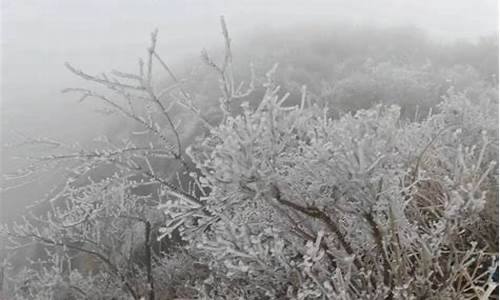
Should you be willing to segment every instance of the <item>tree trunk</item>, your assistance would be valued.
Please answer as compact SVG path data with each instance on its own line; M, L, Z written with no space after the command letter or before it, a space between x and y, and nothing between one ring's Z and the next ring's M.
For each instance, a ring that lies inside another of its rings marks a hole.
M152 265L151 238L151 224L148 220L145 223L145 259L147 275L147 299L150 300L155 300L154 283L154 281L152 271Z

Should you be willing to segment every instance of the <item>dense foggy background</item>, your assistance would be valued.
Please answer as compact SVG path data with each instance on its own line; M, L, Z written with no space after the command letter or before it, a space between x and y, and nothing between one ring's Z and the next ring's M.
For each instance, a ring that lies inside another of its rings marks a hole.
M107 132L110 126L120 126L111 119L93 113L90 103L77 104L74 96L61 94L60 89L77 86L81 83L63 67L63 62L68 61L92 74L113 69L135 71L137 58L144 54L149 41L149 33L155 28L160 29L159 50L171 64L187 58L198 60L197 56L202 47L214 48L221 44L218 15L225 15L232 35L234 45L243 44L247 37L268 32L279 35L281 30L297 41L290 27L303 28L313 32L315 27L340 26L346 24L357 26L414 26L425 31L434 39L445 42L457 39L474 40L481 36L492 35L497 31L497 3L493 0L469 1L446 0L434 1L405 0L351 1L265 1L203 1L157 0L139 1L130 0L26 1L2 0L1 135L3 145L13 142L19 133L35 137L46 136L67 141L83 141L99 133ZM38 190L34 187L20 192L4 191L0 201L0 219L19 214L23 209L23 199L36 198L39 190L43 190L44 183L38 183ZM19 165L9 158L16 150L2 147L2 172L11 171ZM260 44L255 43L256 51Z

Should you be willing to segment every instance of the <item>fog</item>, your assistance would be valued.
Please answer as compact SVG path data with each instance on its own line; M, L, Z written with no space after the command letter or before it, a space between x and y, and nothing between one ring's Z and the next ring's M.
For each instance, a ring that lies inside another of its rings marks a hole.
M134 68L138 56L143 54L149 38L149 32L156 28L160 29L160 49L170 61L188 54L197 53L201 48L213 45L219 38L218 15L226 15L236 44L247 33L263 28L278 28L292 25L337 22L356 24L399 25L414 25L427 30L436 37L448 39L455 38L471 39L495 32L497 28L497 9L495 0L469 1L432 1L431 5L416 0L406 1L387 0L377 1L274 1L182 1L99 1L95 0L83 1L21 1L3 0L2 5L2 100L3 132L23 124L39 128L40 122L60 123L60 118L53 118L55 109L60 117L70 114L75 105L60 95L59 90L76 82L63 66L63 62L69 61L91 72L99 72L113 68ZM47 104L52 108L50 119L46 119Z
M486 299L498 290L498 118L499 72L498 3L494 0L1 0L0 203L0 299L338 299Z
M225 15L235 44L243 43L247 37L267 31L277 33L286 28L307 26L312 31L315 25L344 24L367 26L415 26L426 31L435 39L446 41L457 39L474 40L480 36L494 34L497 30L497 4L495 0L468 1L446 0L437 1L401 0L357 1L254 1L210 1L150 0L146 1L122 0L26 1L2 0L1 130L3 144L10 143L19 132L33 137L46 136L71 141L83 140L100 132L104 132L111 122L104 117L95 115L90 104L77 104L73 96L59 93L63 88L77 86L81 83L64 68L63 63L67 61L93 74L112 69L134 71L138 57L144 54L149 41L149 33L155 28L160 29L159 50L170 63L177 62L184 58L196 56L201 49L218 47L221 42L218 16ZM3 149L2 154L2 172L10 171L18 165L6 157L13 151ZM5 202L13 197L2 197L0 208L2 215L7 215Z

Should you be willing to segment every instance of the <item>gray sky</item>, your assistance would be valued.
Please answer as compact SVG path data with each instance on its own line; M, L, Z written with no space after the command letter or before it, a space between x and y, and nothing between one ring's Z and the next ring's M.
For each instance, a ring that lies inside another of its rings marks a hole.
M495 0L320 0L282 0L278 1L248 0L63 0L1 0L1 24L2 28L1 51L1 142L5 144L11 137L14 129L34 137L43 136L70 141L84 140L103 131L112 121L91 111L87 104L77 104L75 95L61 95L62 88L79 86L82 82L66 70L62 64L66 61L93 74L114 69L134 71L138 57L143 56L149 41L149 33L155 28L160 28L159 51L170 63L188 54L196 54L203 48L221 44L218 16L225 14L234 44L242 43L248 34L268 29L278 33L280 28L304 25L313 29L315 24L346 23L353 25L414 25L443 40L459 38L470 39L497 32L497 4ZM29 194L11 194L10 198L14 206L21 207L18 202L37 197L42 187L23 191ZM15 161L7 159L9 151L2 151L2 172L15 167ZM2 207L10 207L0 199L0 220L2 216Z
M64 87L78 85L78 81L64 69L63 62L68 61L92 73L118 68L129 70L134 67L138 56L143 55L149 39L149 32L157 26L160 30L160 51L171 62L186 53L196 53L202 48L220 41L218 15L226 15L235 44L247 33L258 28L277 28L300 24L310 24L333 21L360 24L395 25L393 24L414 25L428 30L434 35L444 39L457 38L471 39L497 30L497 4L495 0L335 0L282 0L278 1L250 0L195 0L2 0L2 71L1 75L2 101L2 131L21 126L37 128L32 134L53 133L53 129L75 114L80 114L82 123L86 120L70 96L63 96L58 92Z

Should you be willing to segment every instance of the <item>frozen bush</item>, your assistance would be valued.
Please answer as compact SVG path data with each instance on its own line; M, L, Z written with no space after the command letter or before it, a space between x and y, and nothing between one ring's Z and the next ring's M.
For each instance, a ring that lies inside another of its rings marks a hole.
M496 286L489 278L498 247L497 236L498 213L488 208L497 206L498 106L495 86L476 84L473 71L464 76L451 72L464 88L448 89L443 100L432 112L410 120L402 117L402 108L389 102L334 117L328 106L302 86L297 100L281 89L275 76L276 65L260 80L253 78L246 84L236 84L232 63L231 40L222 18L225 51L222 63L218 63L204 50L202 60L218 76L220 93L217 120L208 119L197 105L199 98L188 91L157 53L155 32L145 61L140 61L138 74L113 72L114 77L89 75L69 65L69 70L82 78L103 86L117 97L87 89L67 89L104 102L113 112L121 114L145 130L119 143L101 138L101 148L86 150L41 139L31 142L56 144L61 153L38 158L20 176L57 165L59 161L74 161L65 187L45 202L48 206L45 214L29 216L23 224L2 228L4 251L11 253L32 244L43 244L44 255L17 270L6 263L0 270L10 278L5 282L11 296L21 299L169 299L175 297L213 299L487 299ZM370 66L370 76L351 77L336 88L346 91L351 85L364 84L366 94L376 88L390 95L434 95L434 90L422 83L432 81L429 70L377 63ZM183 106L198 119L187 127L204 126L206 134L187 148L171 109L176 104ZM159 90L152 78L154 63L159 64L175 83ZM88 174L106 165L111 174L97 180ZM176 175L166 172L161 168L166 164L178 164ZM262 96L257 102L253 91ZM252 94L254 102L244 101ZM170 241L169 246L157 241Z
M496 188L497 126L496 103L474 99L474 103L463 94L452 93L439 105L440 111L419 122L401 122L398 106L379 106L335 119L329 118L327 111L313 104L287 107L285 97L279 96L279 89L269 83L266 94L258 108L252 111L246 104L241 115L227 118L222 124L212 130L210 136L188 150L202 175L199 180L210 193L202 199L204 209L210 215L197 218L195 224L205 229L199 233L190 226L183 226L182 230L193 244L211 255L210 269L214 278L209 284L212 289L209 298L230 298L229 291L245 298L261 299L286 297L300 299L328 298L338 299L472 299L484 297L488 284L488 267L492 262L495 249L490 247L494 236L482 237L475 235L476 226L482 226L481 213L488 201L497 201L488 194Z

